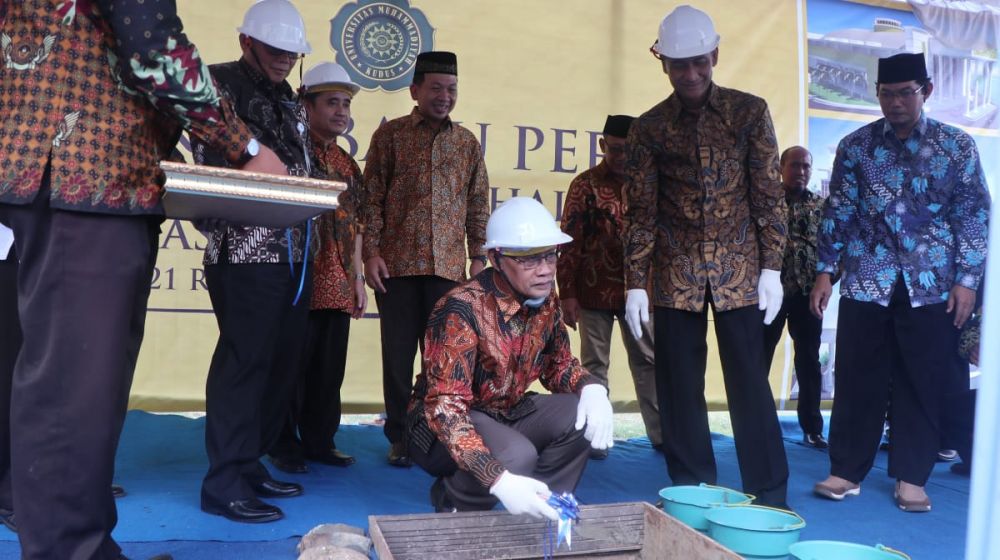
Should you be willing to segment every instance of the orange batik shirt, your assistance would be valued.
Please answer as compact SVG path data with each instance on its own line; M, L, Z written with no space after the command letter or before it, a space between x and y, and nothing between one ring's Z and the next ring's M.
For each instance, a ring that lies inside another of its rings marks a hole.
M313 166L328 179L347 182L347 190L339 196L339 206L336 210L322 214L316 224L319 248L313 264L313 291L310 309L330 309L351 313L354 308L354 278L356 273L352 259L356 236L359 232L358 219L358 188L361 178L361 170L353 158L333 141L327 143L314 135L310 135L310 150Z

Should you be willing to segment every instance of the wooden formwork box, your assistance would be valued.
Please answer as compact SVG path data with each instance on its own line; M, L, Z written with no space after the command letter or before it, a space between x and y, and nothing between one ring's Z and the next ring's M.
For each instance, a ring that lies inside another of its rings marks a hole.
M477 560L542 558L547 523L523 515L515 516L501 511L385 516L369 516L369 532L378 560ZM622 560L740 560L740 556L647 503L627 503L580 506L580 522L574 526L571 550L563 543L554 555L559 558L596 558Z

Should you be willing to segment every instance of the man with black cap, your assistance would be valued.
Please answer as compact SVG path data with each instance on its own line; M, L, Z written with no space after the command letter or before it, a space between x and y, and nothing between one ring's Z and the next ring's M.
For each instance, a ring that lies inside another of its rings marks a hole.
M888 402L892 412L892 445L889 452L889 475L897 480L893 495L900 509L910 512L928 512L932 506L924 488L933 468L942 439L943 397L968 384L968 377L951 365L961 328L971 314L984 271L990 198L975 141L963 131L925 116L922 109L933 89L922 54L904 53L879 60L876 90L884 117L847 135L838 146L819 235L817 277L810 303L813 313L821 317L831 294L832 275L841 274L834 406L830 431L831 475L813 488L816 494L835 500L860 493L860 484L871 469L881 435Z
M373 135L366 160L362 193L363 254L368 285L374 289L381 320L383 387L386 411L385 434L391 445L387 460L392 466L410 466L404 439L406 408L413 385L413 362L431 310L439 298L466 277L468 254L470 275L474 276L485 267L485 227L489 215L487 171L479 143L471 132L448 118L457 100L457 57L451 52L428 52L418 55L410 92L417 105L410 114L382 124Z
M777 142L766 101L750 94L716 85L712 79L720 38L709 15L689 6L679 6L663 19L653 51L674 90L669 97L636 119L629 131L626 195L626 319L636 338L648 328L650 299L646 290L651 288L655 328L655 369L667 469L673 484L716 483L717 473L704 398L709 305L711 309L744 491L756 496L758 503L786 508L788 467L773 397L762 363L763 325L771 323L782 303L780 273L786 234L786 207L780 183Z
M628 333L625 321L625 287L622 218L625 209L623 196L626 138L634 117L623 115L609 115L603 129L603 137L598 141L604 155L601 163L577 176L569 186L562 217L562 230L574 239L560 252L557 277L564 322L573 329L579 322L582 366L607 385L612 330L615 320L619 322L642 418L649 438L655 449L662 446L660 421L656 397L652 331L648 330L638 339ZM590 455L595 458L605 458L608 450L594 450Z

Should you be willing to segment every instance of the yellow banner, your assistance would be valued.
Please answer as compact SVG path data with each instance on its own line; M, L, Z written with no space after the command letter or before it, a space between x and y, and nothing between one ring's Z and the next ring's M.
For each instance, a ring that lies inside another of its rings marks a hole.
M607 114L640 114L670 94L670 84L650 52L661 18L678 4L673 2L610 0L506 0L502 2L435 0L388 0L339 3L300 0L295 3L304 17L313 51L304 65L334 60L349 68L366 87L352 102L353 126L340 141L362 164L372 132L384 121L408 113L414 105L405 86L415 51L446 50L457 52L460 93L452 118L472 130L483 145L495 205L515 195L537 196L558 217L571 178L599 161L598 135ZM217 334L200 264L205 239L187 222L165 222L143 347L133 389L131 406L157 410L197 410L203 408L204 382ZM801 3L795 0L764 0L736 3L729 0L701 0L697 6L711 14L722 38L715 82L759 95L768 101L782 148L802 142L803 114ZM237 32L249 0L177 1L187 34L210 64L239 58ZM382 409L380 345L377 317L353 322L343 397L346 411L377 411ZM611 393L619 408L636 409L625 353L619 341L612 354ZM707 399L715 406L725 403L714 339L710 341ZM296 70L288 80L297 88L300 74ZM783 366L780 351L773 370L779 373ZM777 397L780 375L773 376Z

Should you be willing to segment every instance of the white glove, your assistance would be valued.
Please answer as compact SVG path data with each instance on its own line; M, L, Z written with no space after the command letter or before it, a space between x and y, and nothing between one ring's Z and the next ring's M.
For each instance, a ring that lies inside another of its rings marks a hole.
M517 475L505 470L489 490L490 494L498 498L510 514L527 514L537 518L544 517L554 521L559 521L558 513L550 506L546 502L551 493L546 484L533 478Z
M648 324L649 318L649 305L648 296L645 290L641 289L631 289L627 291L627 297L625 311L626 321L634 338L637 340L642 339L643 325Z
M584 436L591 444L594 449L606 449L613 446L613 409L608 397L608 390L600 384L588 384L582 388L579 399L575 429L580 430L586 425Z
M758 284L759 309L765 311L764 322L765 325L770 325L778 313L781 307L783 298L783 291L780 278L780 272L775 270L762 269Z

